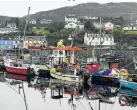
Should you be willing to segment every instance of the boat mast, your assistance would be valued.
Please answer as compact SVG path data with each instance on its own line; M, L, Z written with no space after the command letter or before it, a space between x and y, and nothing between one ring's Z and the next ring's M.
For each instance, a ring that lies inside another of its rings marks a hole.
M30 7L28 7L28 13L26 17L26 21L24 30L23 41L25 41L26 31L27 29L28 19L30 12ZM24 47L24 43L23 42L23 46L22 49ZM22 51L22 56L23 54L23 49Z
M22 87L23 91L24 99L26 110L28 110L28 106L26 97L24 88L23 81L22 83Z
M102 18L100 16L100 49L101 47L101 40L102 28Z

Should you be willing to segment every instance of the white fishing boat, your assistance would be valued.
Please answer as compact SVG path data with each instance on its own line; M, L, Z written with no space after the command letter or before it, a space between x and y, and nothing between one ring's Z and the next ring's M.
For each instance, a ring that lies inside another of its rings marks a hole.
M80 51L83 49L81 48L68 46L68 47L63 46L63 42L61 39L58 43L57 49L56 47L53 51L53 55L51 57L51 63L52 67L50 73L52 78L53 78L66 81L73 82L82 82L82 79L80 75L77 75L76 63L76 59L75 54L74 56L75 51Z

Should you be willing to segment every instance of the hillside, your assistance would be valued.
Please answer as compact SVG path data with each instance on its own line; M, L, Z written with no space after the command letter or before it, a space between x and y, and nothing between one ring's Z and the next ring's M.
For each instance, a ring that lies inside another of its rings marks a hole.
M38 20L44 18L51 19L56 21L60 21L64 20L64 16L67 14L76 14L78 16L87 16L85 15L94 16L109 16L114 17L125 16L129 17L131 13L137 13L137 3L129 2L123 2L121 3L109 3L105 4L93 3L88 3L80 4L75 6L65 7L53 10L47 11L39 12L35 14L31 15L31 17Z
M87 3L79 4L75 6L64 7L52 10L39 12L35 14L33 14L32 13L31 18L38 20L40 20L44 18L49 19L56 21L63 21L65 16L65 15L70 14L76 14L78 16L102 16L109 17L109 16L113 17L117 17L121 16L130 17L131 13L137 13L137 3L131 2L124 2L120 3L108 3L104 4L94 3ZM2 16L0 16L0 25L1 23L4 24L8 18L9 20L10 18L11 17ZM21 19L21 21L25 19L26 16L23 17L19 19ZM134 15L134 17L137 17L137 15Z
M5 16L1 16L0 14L0 24L5 25L6 21L9 21L12 17Z

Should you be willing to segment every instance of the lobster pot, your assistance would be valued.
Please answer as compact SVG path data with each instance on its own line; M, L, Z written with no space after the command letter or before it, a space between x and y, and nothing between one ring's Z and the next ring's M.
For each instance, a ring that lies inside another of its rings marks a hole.
M63 89L61 88L51 88L51 98L55 99L62 98L63 98Z

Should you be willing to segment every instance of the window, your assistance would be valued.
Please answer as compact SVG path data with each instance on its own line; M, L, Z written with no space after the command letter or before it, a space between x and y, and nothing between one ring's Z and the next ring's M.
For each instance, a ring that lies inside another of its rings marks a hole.
M63 55L63 51L59 51L59 54L62 55Z
M7 41L5 41L5 44L7 44Z
M112 41L112 38L110 38L110 41Z
M73 24L70 24L70 26L73 26Z

